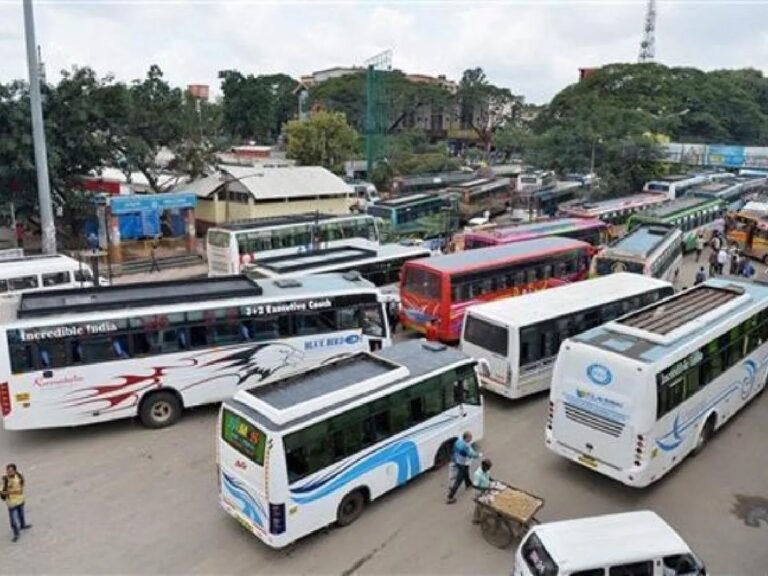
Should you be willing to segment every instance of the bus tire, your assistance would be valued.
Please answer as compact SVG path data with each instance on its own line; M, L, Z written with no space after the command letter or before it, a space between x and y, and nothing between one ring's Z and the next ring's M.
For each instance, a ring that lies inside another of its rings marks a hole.
M433 469L434 470L440 469L450 462L453 446L457 439L453 438L444 442L437 451L434 458Z
M704 449L704 448L714 434L716 420L716 416L713 412L708 418L701 430L695 447L693 451L694 455L699 455Z
M337 524L342 527L350 525L361 516L366 504L366 498L362 488L347 494L340 503L337 512Z
M173 425L180 419L183 407L182 403L177 394L167 390L161 390L161 391L150 393L143 398L139 409L139 418L142 424L147 428L156 429L167 427Z

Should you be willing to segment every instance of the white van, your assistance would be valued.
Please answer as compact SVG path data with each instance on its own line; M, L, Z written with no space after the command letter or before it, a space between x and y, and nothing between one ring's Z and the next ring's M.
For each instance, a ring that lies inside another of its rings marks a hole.
M516 553L513 576L706 576L706 570L704 566L679 535L660 517L652 511L638 511L549 523L536 526L525 536Z
M94 278L91 268L86 264L62 254L42 255L28 256L0 261L0 297L6 297L28 292L44 290L68 288L91 287L95 285ZM98 285L105 285L106 281L99 279Z

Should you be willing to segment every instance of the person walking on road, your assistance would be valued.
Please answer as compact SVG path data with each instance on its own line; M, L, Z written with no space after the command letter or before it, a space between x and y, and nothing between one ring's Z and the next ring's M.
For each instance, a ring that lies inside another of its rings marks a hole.
M703 283L707 278L707 276L705 270L703 266L701 266L696 274L694 285L697 285Z
M156 252L158 245L157 238L152 242L151 249L151 266L149 272L151 273L155 271L159 273L160 269L158 261L157 262Z
M484 491L490 489L491 483L490 471L492 466L492 461L486 458L482 460L480 467L477 468L473 476L473 483L475 488L480 495ZM473 524L479 524L481 519L481 510L480 506L476 504L473 516Z
M18 472L16 464L7 464L6 471L6 475L2 477L2 488L0 491L0 498L6 501L8 507L10 523L13 534L12 542L16 542L20 535L21 530L31 529L31 525L26 523L24 512L24 477Z
M709 277L713 277L717 275L718 258L718 254L714 249L709 256Z
M472 436L471 432L465 431L461 438L456 441L453 446L449 478L450 487L447 498L447 503L452 504L456 502L455 495L462 481L467 489L473 486L470 478L469 467L471 461L481 455L472 447Z
M695 245L696 253L696 262L699 263L704 247L704 240L701 231L696 237L696 247Z
M720 275L724 274L725 266L728 262L729 258L728 254L724 247L721 247L717 255L717 270Z

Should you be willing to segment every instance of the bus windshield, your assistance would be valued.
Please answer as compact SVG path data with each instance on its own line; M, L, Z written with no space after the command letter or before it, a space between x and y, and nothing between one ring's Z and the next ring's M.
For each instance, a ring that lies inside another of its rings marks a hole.
M230 246L230 233L225 231L215 230L210 230L208 233L208 242L213 246L219 247L226 248Z
M602 276L610 274L614 272L629 272L642 274L644 270L644 266L643 263L629 260L623 260L615 258L597 257L596 260L596 270L598 275Z
M488 322L470 314L467 318L464 336L464 340L479 347L499 355L506 357L508 353L508 335L507 328Z
M224 409L222 420L222 437L226 443L256 464L262 466L264 462L264 458L266 442L265 434L250 422L231 411Z
M437 273L414 267L406 269L405 284L405 290L418 295L434 299L440 298L440 277Z

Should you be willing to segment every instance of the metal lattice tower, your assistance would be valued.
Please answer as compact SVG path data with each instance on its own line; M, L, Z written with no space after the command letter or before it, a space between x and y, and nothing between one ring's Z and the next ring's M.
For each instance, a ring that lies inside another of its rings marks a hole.
M644 63L653 61L655 57L655 32L656 10L656 4L655 0L648 0L644 28L644 34L641 42L639 56L639 62Z
M365 125L365 148L367 168L367 173L369 178L377 162L384 157L386 137L388 129L389 117L389 105L387 85L387 78L392 66L392 50L387 50L365 61L366 69L366 102Z

